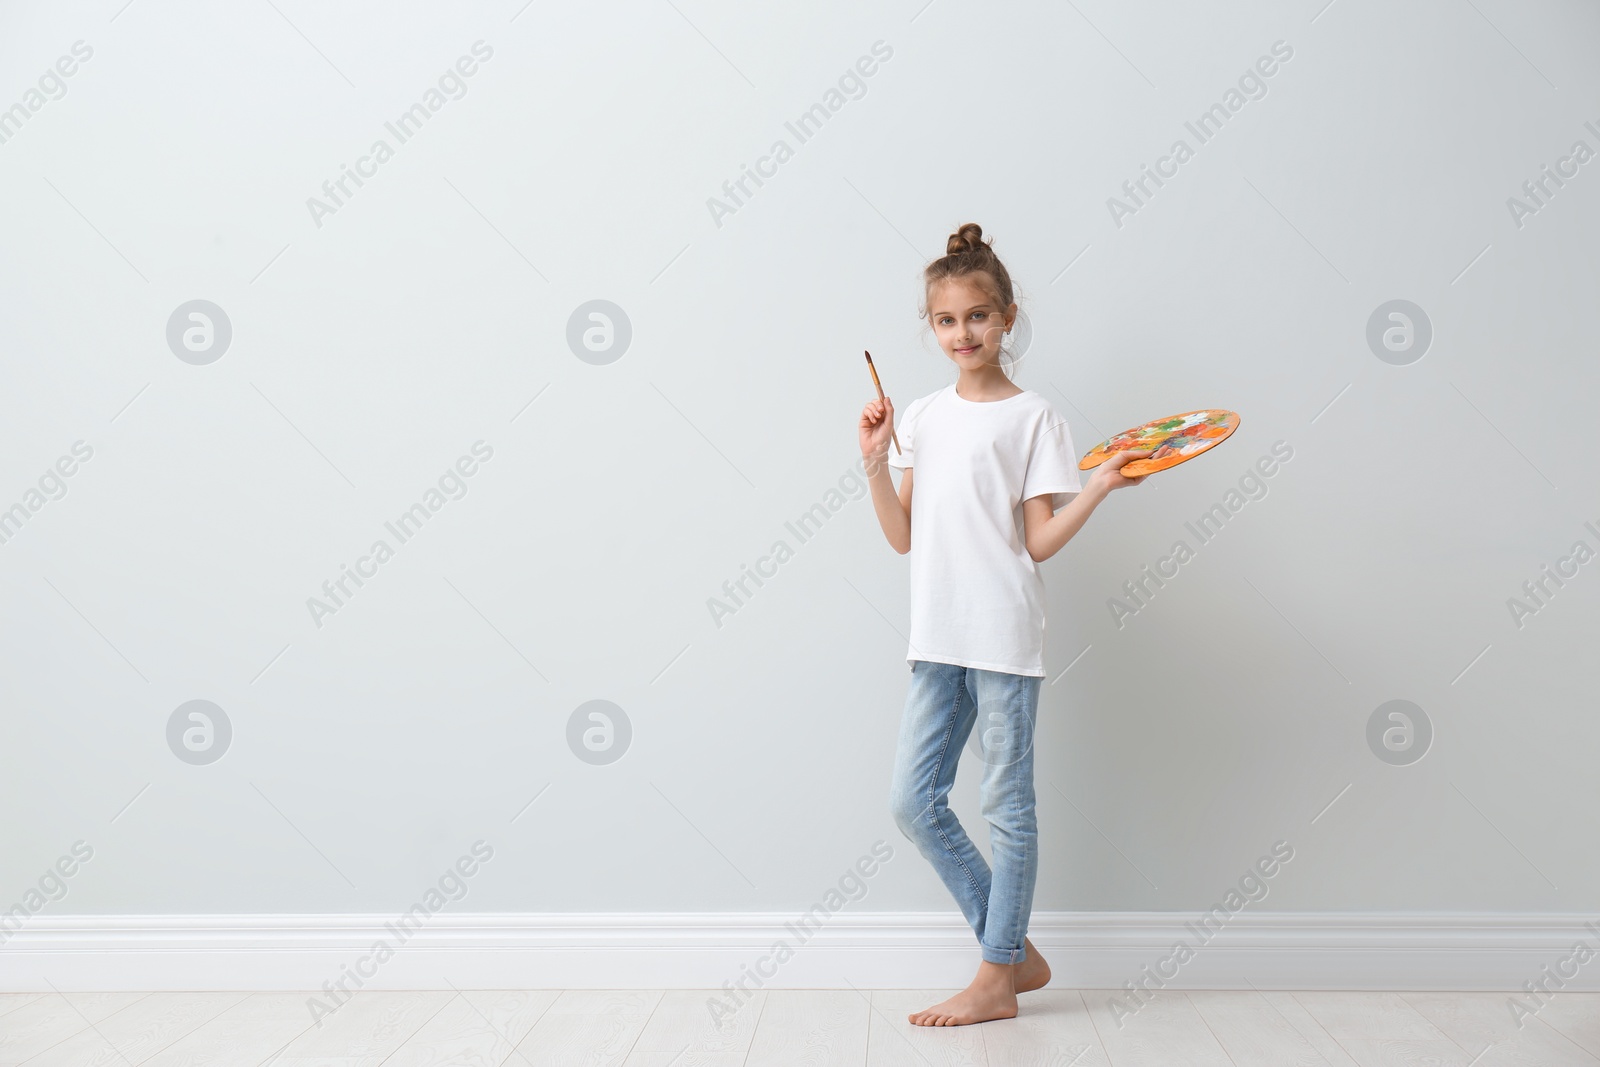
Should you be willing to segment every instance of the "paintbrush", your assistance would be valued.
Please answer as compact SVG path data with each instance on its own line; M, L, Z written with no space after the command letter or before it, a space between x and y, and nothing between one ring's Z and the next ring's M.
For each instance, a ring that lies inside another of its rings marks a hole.
M870 351L864 350L867 363L880 399L881 400L885 399L884 393L869 352ZM902 454L895 431L891 428L891 437L895 447L897 454Z

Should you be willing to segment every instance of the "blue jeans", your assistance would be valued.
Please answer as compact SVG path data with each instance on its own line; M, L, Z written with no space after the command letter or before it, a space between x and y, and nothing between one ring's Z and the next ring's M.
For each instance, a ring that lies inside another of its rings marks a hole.
M1000 965L1022 962L1037 870L1037 836L1033 771L1033 742L1040 678L921 660L913 661L908 695L901 722L891 789L891 810L901 831L930 862L953 896L977 937L983 959ZM946 803L960 755L976 725L983 775L980 788L981 814L989 825L993 872Z

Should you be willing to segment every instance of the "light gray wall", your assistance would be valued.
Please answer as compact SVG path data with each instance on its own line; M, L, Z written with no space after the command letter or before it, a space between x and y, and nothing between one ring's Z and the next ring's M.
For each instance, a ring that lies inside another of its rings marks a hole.
M1599 13L1586 3L1019 4L628 4L320 5L108 0L90 5L8 4L0 18L0 106L10 107L80 40L94 51L0 148L3 393L0 397L0 506L28 512L1 547L4 755L0 907L19 902L79 840L92 850L49 913L402 911L481 839L494 849L453 907L464 910L804 910L881 838L896 847L857 909L953 907L887 815L889 765L906 686L907 560L888 548L852 474L868 347L900 407L953 379L917 314L920 269L958 223L979 221L1016 277L1033 336L1016 375L1067 413L1077 448L1153 416L1210 405L1241 411L1242 429L1212 454L1112 497L1045 570L1051 609L1037 758L1041 909L1204 909L1280 839L1296 850L1259 908L1577 911L1599 894L1594 641L1600 562L1586 562L1535 612L1517 620L1507 602L1579 543L1600 551L1600 489L1591 431L1600 160L1519 221L1507 201L1580 142L1600 150ZM568 747L569 718L595 699L623 708L633 731L622 759L591 766ZM1391 766L1368 743L1369 718L1397 698L1419 706L1434 733L1424 759ZM190 364L168 344L168 319L196 298L222 308L233 334L220 359ZM195 766L168 739L174 714L189 700L213 701L232 727L222 758ZM578 358L568 322L591 299L622 308L632 342L608 364ZM406 144L385 129L480 39L494 51ZM1421 307L1433 339L1387 363L1368 342L1368 319L1393 299ZM1278 43L1293 50L1207 144L1185 128ZM385 530L480 441L493 452L406 544ZM319 626L306 603L382 537L395 555ZM891 52L804 144L787 128L878 43ZM1182 538L1195 555L1120 626L1108 603ZM720 626L707 603L781 539L794 554ZM1134 212L1115 220L1107 201L1184 138L1195 153ZM395 154L318 220L307 202L383 137ZM708 202L782 138L794 156L720 219ZM1203 546L1185 524L1230 501L1237 513ZM27 495L81 441L60 499ZM803 544L786 525L819 503L830 516ZM1293 455L1257 484L1248 473L1278 442ZM957 809L979 827L971 767Z

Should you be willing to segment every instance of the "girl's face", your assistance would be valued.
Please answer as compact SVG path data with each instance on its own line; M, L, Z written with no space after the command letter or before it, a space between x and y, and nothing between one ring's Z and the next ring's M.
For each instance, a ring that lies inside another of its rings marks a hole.
M992 297L969 279L945 279L934 287L930 299L930 320L940 345L950 359L963 369L977 369L987 365L999 366L1000 342L1014 323L1017 304L1002 308L995 304Z

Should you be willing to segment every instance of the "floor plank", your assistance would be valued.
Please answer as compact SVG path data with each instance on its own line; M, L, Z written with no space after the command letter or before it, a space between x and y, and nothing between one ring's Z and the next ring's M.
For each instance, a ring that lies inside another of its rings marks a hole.
M1101 1044L1082 997L1077 990L1044 989L1019 995L1019 1012L1016 1019L985 1024L983 1034L989 1067L1110 1067L1110 1062Z
M37 999L44 995L39 993L0 993L0 1017L4 1016L11 1011Z
M466 990L457 995L382 1063L384 1067L436 1067L447 1064L459 1067L492 1067L512 1058L517 1045L558 998L557 991Z
M546 1012L518 1045L515 1053L506 1063L515 1067L621 1067L650 1018L649 1014L625 1014L616 1012L556 1013L553 1009Z
M1339 1043L1308 1013L1291 992L1281 991L1253 991L1240 995L1258 997L1273 1009L1283 1018L1333 1067L1359 1067Z
M1508 1004L1511 994L1486 992L1408 992L1400 995L1432 1023L1464 1049L1475 1056L1482 1054L1473 1067L1600 1067L1600 1061L1535 1016L1514 1017Z
M130 1063L137 1064L151 1057L248 997L246 992L153 992L128 1005L27 1061L28 1067L125 1067Z
M1173 1064L1184 1064L1188 1067L1233 1067L1228 1056L1194 1006L1181 991L1160 991L1131 1016L1119 1016L1108 1001L1121 1002L1118 990L1084 991L1084 999L1101 1042L1114 1067L1168 1067Z
M1343 1044L1345 1039L1411 1040L1429 1042L1447 1040L1442 1032L1394 992L1346 991L1305 991L1292 993L1294 997L1331 1036Z
M138 1067L256 1067L314 1025L306 1004L309 994L301 992L259 992L250 995L159 1052Z
M909 1014L945 1000L961 990L952 988L931 990L876 990L868 992L871 1006L869 1021L867 1062L875 1067L986 1067L987 1062L982 1031L994 1022L955 1027L928 1027L911 1024Z
M871 1010L870 995L853 990L768 990L761 1008L760 1020L751 1043L746 1067L858 1067L867 1062L867 1042Z
M663 990L564 990L549 1010L554 1015L575 1014L612 1014L649 1016L663 997Z
M43 994L8 1013L0 1030L0 1067L15 1067L144 998L150 993L97 993Z
M1347 1036L1339 1042L1360 1067L1470 1067L1482 1067L1471 1063L1471 1056L1447 1038L1427 1039L1356 1038Z
M1266 1000L1252 993L1244 994L1234 991L1188 991L1187 996L1236 1067L1333 1067L1311 1042Z
M1586 992L1582 993L1557 993L1538 1014L1538 1018L1592 1055L1600 1058L1600 993Z
M760 990L739 1010L729 1015L713 1016L707 1001L716 999L718 990L674 990L665 992L657 1003L647 1024L624 1061L627 1067L743 1067L758 1023L763 1016L766 993Z
M377 1067L415 1034L456 995L453 991L386 991L364 990L355 993L331 1015L326 1016L291 1042L270 1061L270 1067L325 1067L332 1062L343 1067Z

